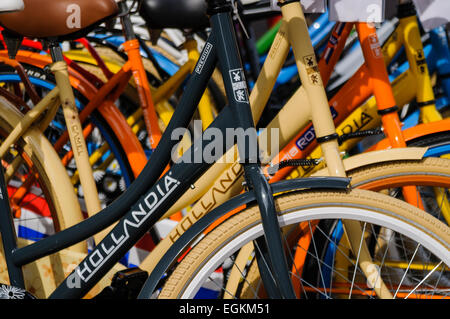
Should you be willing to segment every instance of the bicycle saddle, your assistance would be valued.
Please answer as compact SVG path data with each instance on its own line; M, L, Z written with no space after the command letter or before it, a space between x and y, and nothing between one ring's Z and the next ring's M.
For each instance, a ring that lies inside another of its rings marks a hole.
M152 29L174 28L181 29L192 29L196 30L205 28L210 24L206 12L206 4L205 0L143 0L141 6L140 13L146 22L147 26ZM269 17L280 14L272 9L270 0L252 0L240 1L243 6L241 13L245 19L251 20Z
M2 0L0 3L0 13L11 12L23 10L24 6L23 0Z
M59 41L81 37L88 33L92 28L104 21L116 15L119 11L118 7L115 0L23 0L25 7L23 11L11 13L0 14L0 24L9 31L18 35L33 38L55 38ZM2 0L1 8L4 4ZM14 0L9 0L5 2L10 2Z
M143 0L140 9L140 14L146 22L147 26L152 29L174 28L181 29L202 29L209 26L209 21L206 15L206 4L205 0L185 0L181 1L177 0Z

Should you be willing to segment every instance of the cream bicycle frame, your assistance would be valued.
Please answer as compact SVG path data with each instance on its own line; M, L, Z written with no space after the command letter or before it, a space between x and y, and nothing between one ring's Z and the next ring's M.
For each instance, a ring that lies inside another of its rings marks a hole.
M423 54L423 47L420 36L419 28L416 16L401 18L397 27L382 47L385 64L389 65L395 55L403 45L407 54L407 58L410 68L398 77L391 83L395 100L400 108L415 98L420 103L434 101L435 97L428 69L425 64L423 70L419 70L420 66L416 62L420 54ZM336 129L339 134L344 134L350 131L354 132L362 128L369 130L380 126L381 120L377 113L377 103L374 96L372 97L355 110L343 121L338 125ZM428 123L443 120L436 107L434 102L420 108L420 118L423 123ZM312 173L320 167L316 167L306 171L301 167L296 167L290 174L288 178L296 178L307 173ZM344 142L340 147L341 151L353 148L361 139L352 139ZM307 157L318 158L322 156L320 148L316 147Z

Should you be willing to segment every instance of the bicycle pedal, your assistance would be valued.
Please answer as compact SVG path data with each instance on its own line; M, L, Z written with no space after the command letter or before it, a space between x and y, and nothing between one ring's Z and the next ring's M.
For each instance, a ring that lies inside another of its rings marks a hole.
M34 295L27 291L21 288L4 284L0 284L0 299L37 299Z
M104 288L94 299L136 299L148 276L148 272L144 271L137 267L122 270L115 273L112 280L111 285Z

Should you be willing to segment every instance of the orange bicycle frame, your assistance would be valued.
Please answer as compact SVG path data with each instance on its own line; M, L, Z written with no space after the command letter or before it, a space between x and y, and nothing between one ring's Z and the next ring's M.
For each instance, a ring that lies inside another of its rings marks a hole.
M378 73L386 70L386 66L400 47L396 46L394 51L391 45L389 54L383 54L377 40L373 45L381 50L377 53L384 57L375 61L375 76L372 75L367 61L358 70L329 101L336 125L342 122L356 109L376 92L378 108L387 109L396 105L395 100L400 92L393 92L388 79L381 80L383 76ZM277 157L273 159L272 164L288 159L306 158L317 146L312 125L308 124L305 128L300 131L280 152ZM324 62L333 59L337 60L341 53L337 50L328 49L330 46L335 46L336 39L345 43L347 34L343 33L339 38L334 38L331 45L330 41L319 62L320 71L324 83L327 83L330 74L335 64ZM390 143L382 143L390 147L403 145L400 130L401 125L394 119L392 114L382 120L386 134L390 137ZM416 133L408 133L408 136L421 134L425 128L428 133L433 128L437 132L448 131L449 120L440 120L436 122L430 122L426 124L407 129ZM353 119L354 123L346 130L341 133L349 133L361 129L375 118L378 114L368 114L362 111L359 117ZM411 86L411 91L402 86L402 100L411 100L415 97L414 88L417 84L406 80L400 84ZM287 176L293 169L288 167L280 170L271 178L273 182L281 180ZM365 43L367 60L373 63L371 46L369 38ZM423 94L418 89L417 98L418 102L424 102L432 93ZM417 22L409 20L409 24L417 26ZM426 129L427 125L433 123L430 129ZM391 97L385 97L384 91ZM426 63L421 66L426 68ZM421 79L420 85L425 79ZM351 22L346 25L353 25ZM415 19L415 17L405 19ZM399 79L404 77L399 75ZM371 33L364 36L368 37ZM384 58L384 63L381 63Z

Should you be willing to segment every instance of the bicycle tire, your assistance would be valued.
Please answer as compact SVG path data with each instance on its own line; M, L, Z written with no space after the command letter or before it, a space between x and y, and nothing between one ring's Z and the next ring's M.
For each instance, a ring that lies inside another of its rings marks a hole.
M306 212L311 213L314 207L322 209L328 205L332 209L327 209L327 216L349 219L348 216L339 216L336 210L342 210L342 207L351 208L357 207L364 208L364 213L358 216L357 220L363 220L370 216L383 225L387 219L391 218L405 229L410 227L421 236L422 244L426 241L425 247L428 247L445 260L447 266L450 261L447 253L450 246L450 229L428 214L405 203L377 193L356 189L348 193L336 191L325 192L321 191L310 191L277 196L276 204L280 211L280 221L286 220L295 214L297 222L301 218L306 218ZM206 268L213 269L229 256L228 252L237 250L248 241L243 242L243 237L249 238L250 232L256 232L257 227L258 236L263 232L257 207L250 207L232 217L216 228L203 238L190 250L168 278L159 294L159 298L179 298L188 292L187 287L198 289L203 282L197 278ZM433 249L431 243L436 241L440 243ZM310 219L320 219L324 216L315 215ZM227 254L221 254L220 249L228 249ZM193 293L189 290L189 297L193 297ZM210 259L217 256L221 257L216 260ZM236 244L231 249L231 243ZM257 235L251 235L252 239Z
M65 169L51 144L38 129L32 127L19 138L14 147L27 167L33 167L29 172L38 173L39 193L27 193L30 199L26 200L21 209L21 217L15 219L18 229L19 245L26 244L23 239L32 240L29 235L37 236L34 240L40 239L42 227L47 231L51 228L56 232L74 225L80 222L84 219L79 203ZM23 115L18 111L16 107L0 96L0 133L4 137L17 126ZM35 262L25 266L25 281L27 288L39 296L43 296L42 287L44 281L53 279L48 277L58 277L56 270L46 275L48 279L42 280L36 280L35 275L42 272L36 271L39 267ZM87 253L87 243L79 243L68 248L72 253L77 255ZM1 253L0 264L2 264L0 277L2 282L8 282L9 278L3 256ZM0 242L1 251L4 247ZM49 211L49 216L44 212ZM13 189L17 186L12 185Z

